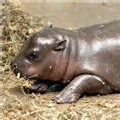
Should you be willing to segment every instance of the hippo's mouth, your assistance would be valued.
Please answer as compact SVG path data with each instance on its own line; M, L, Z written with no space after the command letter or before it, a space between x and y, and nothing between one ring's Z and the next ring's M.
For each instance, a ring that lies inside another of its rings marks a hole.
M25 76L29 79L31 79L39 77L38 76L38 74L33 74L35 75L27 76Z
M29 80L28 79L32 81L35 81L36 83L38 76L38 74L36 74L29 76L23 76L19 71L16 75L19 80L22 76L25 80Z

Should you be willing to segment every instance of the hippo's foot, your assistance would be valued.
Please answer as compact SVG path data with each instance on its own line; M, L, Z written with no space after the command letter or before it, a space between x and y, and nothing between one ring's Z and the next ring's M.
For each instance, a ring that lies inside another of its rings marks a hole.
M79 99L80 95L80 94L73 92L69 90L70 91L63 91L65 90L62 91L58 94L52 98L52 100L58 103L70 103L75 102Z

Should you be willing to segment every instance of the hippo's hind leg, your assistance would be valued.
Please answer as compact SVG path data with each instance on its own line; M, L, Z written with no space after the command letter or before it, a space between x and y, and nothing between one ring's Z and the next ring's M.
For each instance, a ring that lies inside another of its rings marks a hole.
M83 93L90 94L107 94L112 92L112 90L107 83L105 83L103 79L99 77L94 75L84 74L85 75L81 75L72 80L70 84L69 84L57 95L52 98L52 99L58 103L69 103L77 101Z

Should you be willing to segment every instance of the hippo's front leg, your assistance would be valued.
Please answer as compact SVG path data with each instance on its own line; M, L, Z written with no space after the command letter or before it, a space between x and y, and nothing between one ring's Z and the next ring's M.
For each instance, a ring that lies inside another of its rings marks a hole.
M24 86L23 88L25 92L30 94L31 93L39 93L37 92L41 93L45 93L47 90L49 86L48 84L42 83L35 83L30 86L32 87L28 87Z
M55 83L46 83L48 82L44 83L37 82L33 84L32 83L31 87L28 87L30 88L23 86L25 87L23 87L25 92L30 94L31 93L43 93L48 92L59 91L63 89L64 87L64 85Z
M56 101L58 103L69 103L77 101L83 93L92 94L107 94L112 92L112 91L108 84L104 82L106 81L104 80L103 79L99 77L94 75L84 74L85 75L81 75L77 77L73 80L72 79L71 83L66 86L59 94L52 98L52 100Z

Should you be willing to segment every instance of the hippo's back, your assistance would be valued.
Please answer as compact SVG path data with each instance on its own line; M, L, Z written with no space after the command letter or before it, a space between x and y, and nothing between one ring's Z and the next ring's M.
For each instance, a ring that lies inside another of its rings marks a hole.
M78 58L80 66L79 70L79 72L88 73L94 74L99 76L103 78L106 82L110 84L111 87L117 91L120 91L120 21L116 21L109 23L105 24L95 25L87 28L79 29L79 35L83 36L82 37L81 39L83 40L82 45L79 39L78 42L78 44L79 48L78 48L80 57L79 55ZM82 70L81 68L82 65Z

